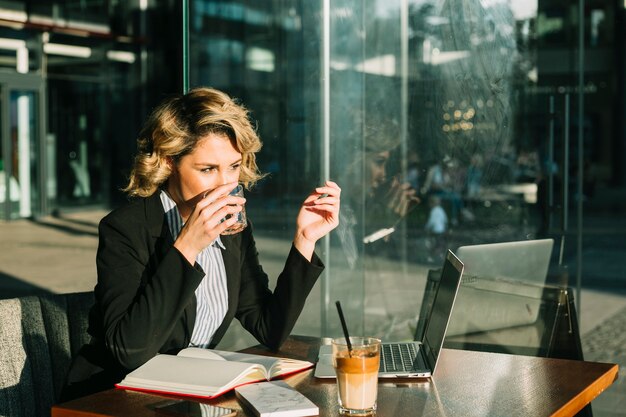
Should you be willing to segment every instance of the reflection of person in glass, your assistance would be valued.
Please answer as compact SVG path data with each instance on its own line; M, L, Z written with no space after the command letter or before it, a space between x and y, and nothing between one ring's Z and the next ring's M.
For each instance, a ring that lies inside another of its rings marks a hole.
M268 279L259 262L251 225L238 234L220 235L233 224L246 199L229 195L238 182L250 187L260 178L254 155L261 147L261 143L248 117L247 111L222 92L200 87L182 96L167 100L152 113L138 140L138 153L126 192L138 198L126 206L113 211L100 222L97 258L98 282L95 289L96 303L90 314L91 343L82 348L70 372L64 398L70 398L111 387L126 374L159 353L174 353L189 346L212 348L219 342L234 317L262 344L277 349L290 333L323 266L314 252L315 243L339 224L340 188L329 180L306 197L297 215L295 236L283 271L273 292L268 287Z
M361 245L388 240L400 221L405 218L408 212L419 203L416 190L407 182L403 181L397 176L388 177L388 166L391 154L399 144L399 133L396 122L390 121L380 124L371 119L365 128L364 143L366 148L357 152L354 158L347 167L342 179L348 185L342 208L342 221L338 230L339 237L350 267L354 267ZM363 208L362 214L356 211ZM358 225L361 217L362 224Z

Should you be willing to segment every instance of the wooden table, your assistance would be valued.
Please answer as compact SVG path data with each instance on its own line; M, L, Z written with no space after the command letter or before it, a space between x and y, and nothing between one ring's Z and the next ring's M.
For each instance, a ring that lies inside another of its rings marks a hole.
M444 349L433 379L413 380L379 381L377 417L396 416L519 416L571 416L575 414L612 384L618 375L618 365L609 364L449 349ZM87 416L113 416L154 417L159 416L150 407L168 397L122 390L112 389L55 406L52 410L52 417ZM313 371L309 370L286 378L287 382L319 406L321 416L338 416L337 391L334 380L318 380L313 377ZM315 361L320 339L301 336L291 336L279 352L272 353L261 347L246 348L245 352L291 357ZM232 391L207 403L239 410L238 416L254 416L250 411L242 410Z

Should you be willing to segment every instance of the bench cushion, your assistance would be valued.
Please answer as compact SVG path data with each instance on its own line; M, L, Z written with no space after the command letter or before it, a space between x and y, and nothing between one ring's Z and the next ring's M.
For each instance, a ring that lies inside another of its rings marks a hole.
M31 296L4 300L0 300L0 389L0 416L50 416L50 406L57 401L73 356L83 344L88 341L87 326L89 309L93 304L93 292Z

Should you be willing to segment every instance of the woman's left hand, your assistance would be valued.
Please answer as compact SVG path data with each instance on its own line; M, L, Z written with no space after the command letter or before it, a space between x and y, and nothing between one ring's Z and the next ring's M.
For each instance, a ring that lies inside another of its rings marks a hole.
M315 245L318 240L326 235L339 224L339 220L340 198L341 190L337 184L331 181L326 181L324 186L318 187L305 199L299 211L296 222L296 233L294 239L294 245L304 257L311 260Z

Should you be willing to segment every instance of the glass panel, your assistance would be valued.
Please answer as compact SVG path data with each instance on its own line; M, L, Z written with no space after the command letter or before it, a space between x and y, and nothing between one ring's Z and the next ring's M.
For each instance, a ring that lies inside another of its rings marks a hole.
M299 333L333 336L340 334L333 303L341 299L352 331L388 338L406 339L414 336L426 287L441 266L446 248L548 238L554 243L545 272L533 273L529 265L516 268L515 276L503 273L486 279L531 281L535 284L574 288L564 296L560 290L533 293L534 305L555 308L554 299L566 298L563 304L579 310L583 348L596 340L589 332L612 315L594 313L594 306L610 304L612 314L625 307L623 274L617 266L624 249L624 171L624 115L623 50L623 31L618 24L625 10L614 3L587 1L582 21L576 4L560 1L399 0L266 2L197 0L190 3L190 85L213 85L241 99L252 111L265 145L258 158L262 170L271 174L249 197L249 214L255 225L263 264L272 275L280 269L290 241L294 213L305 190L328 175L343 187L342 224L327 244L318 247L328 267L294 330ZM536 354L545 351L540 330L531 340L519 341ZM554 328L556 316L543 315L539 328ZM503 260L525 257L514 251ZM584 51L583 78L579 58Z
M374 142L368 136L368 123L384 132L398 130L396 142L389 145L383 179L362 201L364 226L383 231L391 226L372 227L382 218L399 214L393 197L401 193L402 184L410 185L422 202L393 224L395 231L382 239L364 244L366 304L374 309L365 308L366 332L394 338L412 338L417 312L414 306L420 303L428 270L439 270L446 249L485 243L519 241L547 237L565 243L568 198L558 185L567 182L569 156L567 151L574 138L572 123L577 106L574 85L560 92L556 111L549 112L550 98L540 86L545 85L548 91L577 74L575 62L562 68L554 80L538 60L533 25L538 5L529 1L511 7L506 2L452 1L442 2L411 2L405 10L406 3L370 2L368 18L363 19L364 45L361 65L352 63L347 67L359 69L366 74L363 90L364 113L382 116L382 122L371 116L365 118L363 137L366 151ZM541 286L545 281L568 285L563 268L576 263L575 251L567 259L556 249L550 268L533 274L530 262L502 272L494 267L474 279L529 280ZM542 193L550 177L553 191L551 207ZM520 250L501 255L514 261ZM567 238L568 249L575 247L575 237ZM551 122L553 142L545 140ZM476 265L468 265L468 272L476 272ZM529 343L542 343L540 337ZM570 27L568 21L557 26ZM493 315L507 314L503 309ZM502 321L499 326L513 326ZM400 28L396 31L377 28ZM376 95L377 88L386 93ZM387 68L384 63L395 62Z
M400 155L406 154L406 101L407 95L406 44L400 41L407 28L407 19L401 20L401 1L370 1L358 6L348 1L331 2L329 13L330 18L329 65L330 149L331 175L342 187L342 218L339 228L333 237L330 259L333 273L329 274L328 284L331 300L340 299L354 332L392 337L395 326L406 328L405 315L416 318L418 312L392 299L400 294L415 307L423 288L413 285L403 285L416 271L414 265L407 262L407 226L403 218L414 206L417 197L415 191L406 186L406 168ZM332 304L327 311L326 331L331 335L340 332Z
M522 240L537 236L539 216L537 207L538 147L529 134L516 135L519 92L532 84L536 64L531 60L522 72L506 56L517 54L516 19L508 7L496 2L485 7L480 2L411 3L372 0L360 5L339 1L301 4L297 2L267 3L192 1L190 72L192 85L212 85L239 97L253 112L266 145L258 158L262 169L273 174L250 197L248 205L259 237L275 239L276 249L286 253L292 220L303 190L322 178L321 167L329 165L331 176L344 188L342 222L324 256L329 265L319 300L323 322L318 327L316 311L305 310L296 330L334 335L339 331L332 301L341 299L353 331L397 338L413 338L428 271L440 267L446 248L493 241ZM279 262L265 262L272 268L279 269ZM319 302L314 294L307 308ZM331 145L326 158L325 139ZM327 22L329 29L327 36L322 30ZM329 127L328 137L323 133L327 122Z

